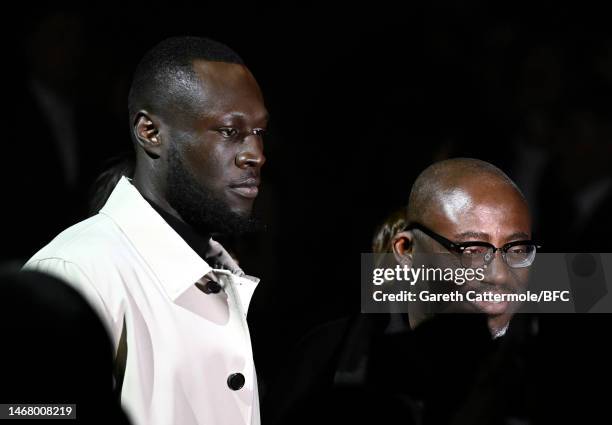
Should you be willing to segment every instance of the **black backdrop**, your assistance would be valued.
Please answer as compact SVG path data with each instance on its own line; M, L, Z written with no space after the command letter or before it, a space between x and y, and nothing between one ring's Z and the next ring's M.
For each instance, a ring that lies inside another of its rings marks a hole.
M272 119L265 152L264 187L258 207L267 224L267 232L233 242L246 271L263 279L252 305L251 323L257 362L263 372L269 371L291 343L315 324L359 311L359 253L369 251L374 228L393 210L405 204L414 177L433 160L454 156L471 156L494 162L520 183L534 202L536 233L549 251L608 251L610 195L608 162L612 158L609 95L612 84L612 33L603 13L573 6L505 7L494 10L471 1L402 7L396 2L368 2L360 6L321 4L297 6L285 2L240 4L199 2L195 5L129 4L81 9L30 9L4 14L3 82L3 122L2 201L3 243L0 253L5 261L23 262L61 229L87 215L88 189L109 159L131 149L127 129L126 95L132 70L144 51L167 36L184 34L208 36L228 44L242 55L261 85ZM35 72L55 75L72 98L76 116L79 173L73 186L66 185L46 117L33 100L29 80ZM587 213L581 211L588 189L601 183L605 189Z

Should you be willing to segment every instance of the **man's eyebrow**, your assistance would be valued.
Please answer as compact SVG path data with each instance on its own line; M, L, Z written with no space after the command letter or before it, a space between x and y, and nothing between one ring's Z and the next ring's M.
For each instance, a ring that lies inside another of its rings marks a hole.
M488 234L486 233L481 232L477 231L467 231L459 233L458 233L454 235L454 239L457 240L481 240L488 241L490 238Z
M530 239L530 235L524 232L516 232L505 238L510 241L517 240L526 240Z
M238 120L245 120L247 117L247 115L241 112L230 112L228 113L223 115L221 119ZM263 121L267 123L269 122L270 116L268 112L266 112L266 113L256 118L256 121Z
M469 240L489 241L490 237L487 233L476 231L466 231L454 235L454 239L458 241ZM527 240L530 238L528 234L524 232L520 231L512 234L506 237L506 240L510 241Z

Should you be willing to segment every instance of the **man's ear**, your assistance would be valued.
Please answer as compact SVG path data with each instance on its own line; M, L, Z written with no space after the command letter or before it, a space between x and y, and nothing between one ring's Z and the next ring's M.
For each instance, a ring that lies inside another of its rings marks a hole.
M393 252L397 262L401 265L406 265L410 268L412 266L413 256L414 236L412 231L403 231L396 234L392 239L391 243Z
M139 146L152 158L156 159L160 157L161 151L161 137L159 129L159 120L155 117L145 111L139 111L135 116L132 125L132 131Z

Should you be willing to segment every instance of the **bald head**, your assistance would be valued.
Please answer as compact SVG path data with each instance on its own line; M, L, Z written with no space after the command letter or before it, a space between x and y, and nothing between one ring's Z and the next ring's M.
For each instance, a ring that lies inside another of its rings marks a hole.
M521 192L508 176L495 166L477 159L457 158L436 163L424 170L415 181L410 196L407 216L409 223L417 223L424 227L398 233L394 239L394 251L401 256L407 253L449 253L449 248L431 235L431 231L454 244L486 243L495 248L511 247L522 242L531 243L531 219L528 206ZM460 291L521 292L526 288L528 272L526 268L511 268L504 262L503 255L496 250L492 261L488 264L482 281L469 282L461 287ZM495 334L508 325L512 312L507 304L487 302L481 303L466 302L458 307L471 311L485 312L488 316L490 329ZM418 322L421 312L416 309L412 313L411 322Z
M521 192L514 182L500 169L489 163L481 160L469 158L454 158L435 163L428 167L418 176L411 190L408 206L407 215L409 222L426 223L431 215L448 214L455 214L467 206L470 196L478 193L494 197L504 194L523 202L526 206L525 200Z

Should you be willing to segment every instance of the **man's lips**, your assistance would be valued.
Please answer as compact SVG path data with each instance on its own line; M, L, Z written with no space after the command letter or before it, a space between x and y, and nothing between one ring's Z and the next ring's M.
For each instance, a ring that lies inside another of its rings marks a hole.
M505 313L509 306L509 303L506 301L502 301L498 302L492 301L486 301L472 301L472 304L476 306L479 310L487 314L491 315L495 315Z
M257 196L259 192L259 188L260 180L256 178L250 178L234 183L229 186L232 191L240 196L246 198L253 199Z
M469 303L473 305L479 310L490 315L503 314L508 308L510 303L505 300L501 301L477 300L470 300ZM504 288L497 286L480 286L472 287L468 286L464 288L465 292L473 291L478 295L488 294L493 297L495 294L504 295L515 293L511 288Z

